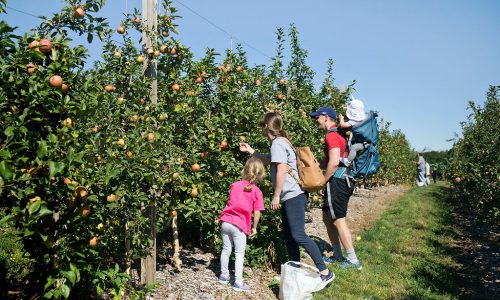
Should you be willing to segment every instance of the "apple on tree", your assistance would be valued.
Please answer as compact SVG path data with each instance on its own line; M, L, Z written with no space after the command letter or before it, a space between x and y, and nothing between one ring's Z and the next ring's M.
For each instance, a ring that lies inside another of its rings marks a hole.
M71 127L73 126L73 122L71 118L66 118L63 122L63 126L67 127Z
M110 203L114 202L118 200L118 196L114 194L111 194L107 196L107 202L111 202Z
M99 241L98 237L94 237L90 240L89 241L89 246L92 247L96 247L98 243L98 239Z
M80 6L76 6L73 11L72 14L73 17L77 19L79 19L83 18L85 14L85 10Z
M39 43L39 50L44 53L47 53L51 51L52 49L52 44L51 40L47 39L41 39Z
M125 146L125 142L124 139L120 138L122 139L118 139L118 141L116 143L118 146L123 148Z
M27 71L28 74L31 75L35 72L35 65L31 63L30 63L26 65Z
M39 45L40 44L38 40L35 40L33 41L28 44L28 48L33 50L37 52L40 52Z
M54 75L50 77L49 82L49 83L52 87L59 88L63 85L62 77L58 75Z
M147 140L150 142L154 141L155 137L155 134L153 133L148 133Z

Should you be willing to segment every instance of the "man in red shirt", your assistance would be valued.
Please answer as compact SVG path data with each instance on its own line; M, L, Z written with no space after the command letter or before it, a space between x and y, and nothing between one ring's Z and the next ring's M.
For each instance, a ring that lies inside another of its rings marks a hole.
M354 250L351 234L346 222L346 216L349 199L354 189L355 181L350 175L350 170L341 164L339 167L340 157L347 157L346 140L337 132L336 119L337 115L334 109L330 107L320 107L316 111L309 114L316 122L319 128L327 131L324 147L324 159L320 165L324 168L325 184L323 211L323 220L327 230L333 249L333 257L323 257L327 263L339 262L341 267L346 268L353 267L361 271L362 266L357 257ZM346 252L346 257L342 256L341 242Z

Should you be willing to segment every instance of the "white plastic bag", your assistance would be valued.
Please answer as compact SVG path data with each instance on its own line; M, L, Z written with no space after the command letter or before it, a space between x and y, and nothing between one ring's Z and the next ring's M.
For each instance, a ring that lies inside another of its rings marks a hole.
M284 300L298 300L311 299L312 293L323 289L325 286L320 277L319 271L316 268L306 264L298 262L289 261L281 265L280 290L279 295L279 299Z

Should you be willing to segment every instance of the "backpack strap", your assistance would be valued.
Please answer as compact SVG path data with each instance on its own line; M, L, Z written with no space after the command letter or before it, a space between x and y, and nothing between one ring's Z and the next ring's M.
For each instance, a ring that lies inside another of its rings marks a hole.
M295 179L299 185L300 187L300 182L301 182L299 178L295 173L290 165L287 164L288 168L288 173L291 177ZM296 164L298 164L298 156L296 148L295 148L287 138L283 137L280 138L284 139L287 142L294 152L296 156Z
M338 134L338 127L336 127L332 128L328 129L328 130L327 134L333 132L337 132ZM347 149L350 149L351 143L350 144L351 139L349 137L346 142L346 147L350 147ZM341 156L341 157L345 158L347 157L345 149L344 150L344 151ZM325 137L326 139L326 136Z

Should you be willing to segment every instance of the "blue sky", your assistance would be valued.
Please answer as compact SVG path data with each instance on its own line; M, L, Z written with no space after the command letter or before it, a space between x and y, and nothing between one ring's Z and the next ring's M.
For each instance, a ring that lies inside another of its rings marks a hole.
M334 59L336 84L345 86L353 80L357 80L355 96L364 101L367 109L378 110L385 120L392 123L391 128L403 130L415 150L429 149L442 150L451 148L452 143L446 141L461 132L460 122L466 120L468 100L483 103L489 85L500 85L500 0L352 0L348 1L328 0L307 1L283 0L264 1L210 0L174 0L173 4L177 7L182 18L178 20L181 42L190 47L197 57L203 56L205 48L214 48L221 53L231 46L231 39L227 34L206 21L199 14L232 35L234 44L240 39L251 46L243 44L251 65L270 64L270 57L275 55L277 26L287 28L292 22L298 27L302 47L309 51L308 63L316 73L318 82L325 76L327 59ZM59 0L8 0L8 6L36 15L48 15L61 7L63 2ZM102 15L108 18L112 27L118 26L123 13L141 5L141 0L108 0ZM19 26L19 32L27 31L38 23L36 18L8 9L8 15L0 16L12 25ZM100 45L96 43L89 46L93 58L99 57Z

